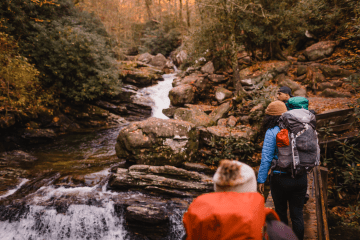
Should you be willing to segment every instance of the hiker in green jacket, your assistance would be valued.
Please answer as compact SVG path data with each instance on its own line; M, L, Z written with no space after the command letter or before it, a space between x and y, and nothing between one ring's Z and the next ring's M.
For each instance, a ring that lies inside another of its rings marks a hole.
M277 95L277 99L285 103L287 110L299 109L303 108L307 110L308 110L309 100L304 97L296 97L291 94L291 90L290 88L286 86L282 86L278 91ZM313 113L315 114L316 113L312 111L312 113Z

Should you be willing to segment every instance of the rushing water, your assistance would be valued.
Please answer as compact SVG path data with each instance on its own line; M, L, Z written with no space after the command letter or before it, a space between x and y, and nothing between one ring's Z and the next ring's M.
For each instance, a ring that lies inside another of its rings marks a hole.
M172 86L172 82L174 78L175 74L166 74L162 76L164 77L164 81L157 83L159 84L141 90L141 92L145 92L145 93L149 94L154 101L155 105L152 110L152 116L158 118L167 119L169 118L162 113L162 109L168 108L170 105L170 100L168 96L170 90L171 90Z
M67 239L102 239L109 240L118 239L122 240L135 238L127 230L123 212L115 207L117 203L129 199L151 198L156 200L156 197L148 196L138 192L114 192L106 189L111 167L115 167L119 164L114 149L118 133L121 128L114 128L90 133L80 133L61 137L54 143L45 144L25 150L39 159L29 171L28 179L18 179L18 184L15 188L0 196L0 201L8 205L0 205L0 239L8 240ZM154 100L153 117L168 118L162 114L162 109L170 106L168 94L172 86L173 74L167 74L159 84L140 90L142 94L146 93ZM170 230L166 239L179 239L184 233L182 222L183 210L175 209L170 218Z

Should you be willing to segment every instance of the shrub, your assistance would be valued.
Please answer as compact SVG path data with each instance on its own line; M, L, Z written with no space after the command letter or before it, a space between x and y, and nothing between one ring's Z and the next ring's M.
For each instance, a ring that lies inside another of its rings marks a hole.
M180 38L181 34L178 29L177 30L173 24L173 20L169 18L168 21L164 21L166 24L160 24L151 22L145 23L143 33L141 39L141 46L140 48L142 52L148 52L154 55L160 53L165 56L169 56L171 52L175 50L176 48L180 46L181 42Z
M111 43L101 22L86 12L82 12L75 8L72 2L68 0L60 1L44 1L18 0L13 1L5 0L0 5L7 18L6 24L4 30L20 39L19 44L22 54L32 62L40 72L39 78L42 84L47 88L51 87L56 90L56 94L63 96L68 99L78 101L95 99L105 94L110 95L117 94L120 89L120 82L116 62L111 49ZM4 7L10 10L4 12Z

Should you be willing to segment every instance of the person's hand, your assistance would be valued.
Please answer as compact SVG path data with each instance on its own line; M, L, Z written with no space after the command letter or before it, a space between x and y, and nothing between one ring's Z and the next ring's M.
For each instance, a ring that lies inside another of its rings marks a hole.
M264 183L259 183L258 186L258 191L262 194L264 194Z

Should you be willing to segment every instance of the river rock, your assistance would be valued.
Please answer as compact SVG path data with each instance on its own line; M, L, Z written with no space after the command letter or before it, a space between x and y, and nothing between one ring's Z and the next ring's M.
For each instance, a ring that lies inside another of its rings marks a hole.
M113 189L125 190L137 188L138 189L149 190L153 187L168 189L171 195L171 190L181 191L184 196L193 196L203 192L211 191L213 188L212 178L206 175L197 172L189 171L184 169L171 166L166 166L133 165L128 169L119 168L115 174L109 179L109 186ZM174 195L179 196L180 193L174 192Z
M212 176L215 172L216 170L214 168L210 168L210 167L203 163L190 163L186 162L183 164L183 168L189 171L194 171L207 174Z
M117 105L101 100L98 100L95 104L100 107L116 114L123 114L127 113L127 110L125 106Z
M205 76L202 74L192 73L194 74L188 75L190 76L186 76L183 78L175 78L173 81L172 86L175 87L182 85L187 84L195 85L197 83L195 82L203 81Z
M184 106L188 108L193 109L193 108L199 111L205 112L205 113L209 114L214 111L217 107L216 106L201 104L185 104Z
M324 97L337 98L349 98L351 97L351 93L349 92L343 92L337 91L333 89L325 89L320 95Z
M201 69L201 72L209 74L213 74L215 70L212 61L207 62Z
M160 53L157 54L157 55L152 58L149 64L151 65L159 68L162 69L165 67L167 60L165 56Z
M224 75L212 74L207 77L211 80L209 81L211 81L215 83L221 83L226 81L227 80Z
M215 95L215 97L218 102L222 102L226 99L232 97L232 92L222 87L218 87L216 90Z
M243 79L241 81L240 79L240 83L243 85L241 86L253 86L254 84L253 80L251 79Z
M218 119L227 117L228 112L230 111L232 107L232 103L229 101L222 104L214 110L213 111L209 116L211 120L212 121L216 123L218 120Z
M162 113L166 116L170 118L173 118L176 110L178 108L176 107L171 106L168 108L166 108L162 110Z
M297 73L296 71L297 75L298 76L299 76L303 75L307 73L307 66L305 65L299 65L297 68Z
M179 166L185 161L191 162L196 159L196 156L198 148L198 140L199 134L194 124L179 120L151 118L140 122L135 122L120 130L120 131L115 148L117 156L121 159L126 159L128 162L137 164L162 165L168 165Z
M144 54L140 54L138 57L138 61L143 62L147 64L149 64L154 56L149 53L142 53Z
M155 67L146 64L138 61L131 61L133 62L126 61L122 61L124 62L119 62L119 69L120 78L124 81L122 82L128 83L134 85L138 87L144 87L149 86L155 83L160 80L164 80L162 76L163 72ZM164 64L164 66L166 62L166 58Z
M174 119L179 120L187 121L192 123L196 125L197 126L209 126L214 125L214 122L212 122L210 116L205 113L197 109L193 108L177 108L174 115Z
M290 77L283 75L285 74L281 74L276 77L277 84L280 86L285 86L289 87L292 91L293 92L298 91L296 90L302 89L301 85L292 80ZM306 90L305 93L306 95Z
M176 54L174 63L178 66L179 66L183 63L184 63L188 56L186 51L185 50L181 50L178 54Z
M331 55L333 52L335 48L338 43L335 41L321 41L308 47L304 52L304 54L308 60L313 61L325 58Z
M53 129L25 129L23 132L22 137L32 143L45 142L50 140L54 140L57 135Z
M326 89L336 89L337 86L334 84L330 82L322 82L324 83L319 83L318 86L318 90L321 91L325 90ZM339 82L341 83L340 80Z
M135 222L139 222L137 221L154 224L159 224L167 222L169 220L169 216L165 213L164 208L163 208L156 206L150 205L147 205L143 206L130 206L126 208L126 220L130 222L134 221Z
M227 126L231 127L235 127L237 123L238 119L234 116L230 116L227 121Z
M171 89L169 93L169 95L170 101L173 106L182 106L185 104L189 103L193 103L193 102L195 98L195 89L193 86L188 84L184 84Z
M311 67L319 68L322 72L325 77L331 77L329 78L336 77L348 77L353 74L353 73L338 66L334 65L315 64L314 64Z
M196 69L193 67L188 67L185 72L185 74L189 75L196 72Z
M219 119L217 123L217 126L226 126L227 124L227 120L229 119L221 118L223 119Z
M27 167L34 163L34 162L38 160L39 159L34 156L33 156L30 154L20 150L13 150L15 151L0 153L0 166L4 166L21 167Z
M218 144L220 143L220 139L230 138L250 140L254 137L255 133L256 132L249 127L242 125L234 128L232 128L221 126L215 126L209 127L205 129L200 129L200 139L201 143L203 143L209 146L212 146L212 143L215 142Z

